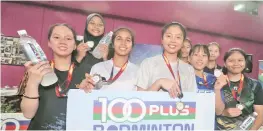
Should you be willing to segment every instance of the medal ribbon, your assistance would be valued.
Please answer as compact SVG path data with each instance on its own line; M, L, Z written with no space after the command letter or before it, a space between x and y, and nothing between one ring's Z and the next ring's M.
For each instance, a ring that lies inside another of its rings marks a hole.
M203 72L203 76L204 84L206 87L207 89L208 87L207 77Z
M110 77L108 81L112 82L112 83L119 78L122 73L123 73L126 68L128 64L128 61L123 65L117 74L113 77L114 69L114 62L112 58L113 64L113 65Z
M241 76L238 89L236 91L234 88L232 89L231 90L233 96L236 101L239 101L240 99L241 93L243 89L244 76L242 73ZM229 88L230 88L230 81L228 77L227 76L227 80Z
M75 65L76 64L72 63L69 68L68 74L67 76L65 89L62 89L59 84L59 82L55 88L56 96L59 97L65 97L66 95L67 94L62 92L65 91L69 88L70 83L72 79L72 76ZM55 62L52 60L50 63L50 64L53 70L55 67Z
M163 54L163 58L166 64L166 65L168 68L174 79L175 81L175 76L170 64L170 63L168 59L165 55L166 54ZM177 75L179 83L179 87L182 93L181 82L179 71L179 60L177 60Z

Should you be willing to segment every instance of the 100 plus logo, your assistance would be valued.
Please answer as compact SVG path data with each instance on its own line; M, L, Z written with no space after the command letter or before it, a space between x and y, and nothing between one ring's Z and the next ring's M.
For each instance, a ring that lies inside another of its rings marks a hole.
M104 97L99 98L99 99L94 101L93 116L93 120L99 120L103 123L105 123L109 120L120 123L123 122L130 122L134 123L143 120L165 120L186 119L195 119L196 108L196 103L194 102L183 102L185 106L184 105L184 109L180 110L180 111L176 109L176 101L142 101L141 99L135 98L129 99L121 98L117 98L112 100L108 100L108 98Z

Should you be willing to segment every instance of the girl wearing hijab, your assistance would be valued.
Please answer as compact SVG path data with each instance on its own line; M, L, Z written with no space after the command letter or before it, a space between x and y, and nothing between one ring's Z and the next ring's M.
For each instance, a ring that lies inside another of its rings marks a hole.
M104 34L105 30L105 22L103 18L100 14L95 13L91 13L87 18L85 26L84 35L84 40L80 43L77 46L77 52L74 53L75 58L72 59L77 63L78 63L78 67L76 68L76 72L78 72L78 76L76 77L80 77L82 79L86 78L85 77L85 73L89 73L91 69L91 65L92 66L97 63L107 60L109 56L108 55L109 49L107 45L103 44L99 45L100 53L103 54L103 59L98 59L94 57L91 53L98 44L99 42L102 38ZM94 45L93 47L89 47L87 43L87 42L91 41L95 44Z

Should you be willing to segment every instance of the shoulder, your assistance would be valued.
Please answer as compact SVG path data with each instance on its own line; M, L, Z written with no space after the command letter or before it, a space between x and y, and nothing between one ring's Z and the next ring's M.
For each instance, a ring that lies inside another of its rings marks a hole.
M255 79L245 76L244 78L249 88L250 86L252 89L253 90L257 90L257 88L262 88L262 87L259 81Z
M151 57L147 58L142 61L141 65L155 65L159 63L162 59L162 55L158 55Z
M182 71L194 73L194 68L189 64L181 60L179 60L179 63L180 67L179 67Z
M110 65L111 61L112 60L108 60L106 61L105 61L97 63L93 66L92 65L92 69L98 69L99 67L99 69L105 66L106 64L107 66Z
M131 69L136 70L138 69L138 66L133 63L129 62L128 64L130 65L128 65Z

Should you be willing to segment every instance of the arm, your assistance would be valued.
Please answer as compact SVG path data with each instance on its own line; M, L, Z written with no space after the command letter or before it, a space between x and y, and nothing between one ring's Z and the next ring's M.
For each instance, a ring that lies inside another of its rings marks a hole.
M216 115L220 115L223 114L224 108L225 110L225 105L223 101L222 100L221 94L221 90L215 89L215 109Z
M39 94L38 87L44 75L53 71L49 64L49 62L41 62L35 65L32 64L32 62L27 62L25 65L28 71L28 81L25 90L24 96L21 102L21 108L22 112L25 117L30 119L34 117L39 105L39 98L38 100Z
M137 87L137 91L145 91L149 90L147 88L149 87L148 82L149 84L151 73L150 75L149 67L146 66L149 66L148 61L148 59L145 59L140 65L140 66L137 72L136 82L135 83Z
M255 120L253 125L251 129L249 130L258 130L263 124L263 105L254 105L254 111L258 113L258 116L256 118L256 120Z
M75 58L78 63L82 63L81 62L86 55L87 51L90 50L89 46L88 45L84 43L80 43L77 47L77 56L76 54Z
M225 105L222 98L221 90L223 87L223 86L227 84L227 81L225 76L223 75L222 75L218 77L216 81L214 86L215 96L215 109L216 115L223 115L224 113Z
M194 69L191 65L189 68L190 73L189 71L190 74L188 79L187 77L187 81L189 81L186 83L189 83L187 87L189 88L187 88L189 92L190 90L191 92L194 91L196 92L197 88L197 84L195 74Z
M257 81L257 86L254 92L255 96L254 101L254 111L258 113L258 115L254 123L254 124L250 130L258 130L263 124L263 89L260 83L258 82Z
M37 111L39 104L39 99L30 99L23 97L21 103L21 109L23 114L26 118L30 119L34 117ZM27 86L25 89L25 95L28 96L33 97L37 97L39 96L38 89L38 85L34 84L31 83L33 82L28 81Z

